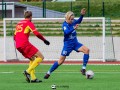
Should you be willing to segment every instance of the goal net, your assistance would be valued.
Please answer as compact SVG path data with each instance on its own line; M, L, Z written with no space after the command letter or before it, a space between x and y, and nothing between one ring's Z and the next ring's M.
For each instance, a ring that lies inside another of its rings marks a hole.
M97 60L99 61L114 60L115 58L114 53L114 49L113 45L112 36L110 29L110 24L106 24L105 20L106 21L104 17L97 17L87 18L85 17L77 30L77 35L78 41L85 45L86 46L90 49L90 60L97 61ZM58 60L60 56L63 45L63 32L61 28L64 20L64 18L33 18L32 20L39 32L40 32L44 35L46 39L50 41L51 44L48 46L45 45L41 40L36 37L31 33L30 39L29 39L31 43L39 49L43 54L45 58L45 60ZM4 30L4 61L16 59L17 60L28 60L25 58L16 50L13 38L13 36L16 24L21 20L24 18L4 18L3 22ZM76 60L74 61L80 60L78 61L82 60L83 56L83 54L82 52L78 53L74 51L67 57L66 61L67 60Z

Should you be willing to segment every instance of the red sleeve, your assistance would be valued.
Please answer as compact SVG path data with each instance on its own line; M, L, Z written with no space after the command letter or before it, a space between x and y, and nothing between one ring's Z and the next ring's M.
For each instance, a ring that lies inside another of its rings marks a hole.
M42 34L37 31L33 31L34 35L35 35L40 39L44 41L45 39Z
M35 35L40 39L44 41L45 40L46 40L41 33L39 33L32 22L31 23L30 21L29 26L31 30L34 34Z
M30 28L30 29L32 32L36 31L36 29L35 25L31 22L28 23L28 24Z

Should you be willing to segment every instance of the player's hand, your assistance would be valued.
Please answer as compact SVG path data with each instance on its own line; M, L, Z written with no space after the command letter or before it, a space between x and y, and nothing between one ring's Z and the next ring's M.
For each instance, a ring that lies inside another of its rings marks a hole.
M85 15L86 13L86 9L84 7L81 11L81 15Z
M46 45L50 45L50 42L48 40L44 40L44 42Z
M77 29L79 25L77 23L74 27L74 29Z

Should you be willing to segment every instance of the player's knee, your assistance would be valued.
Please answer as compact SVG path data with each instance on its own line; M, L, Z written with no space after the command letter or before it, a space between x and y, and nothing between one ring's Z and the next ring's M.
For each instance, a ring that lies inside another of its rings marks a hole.
M44 58L44 56L42 56L42 61Z
M89 48L86 48L85 53L88 54L89 54L90 50Z
M36 58L40 58L43 62L44 56L36 56Z
M89 54L90 50L89 47L87 51Z
M40 54L38 54L37 53L36 58L41 58L43 61L44 57L44 56Z
M40 56L39 59L40 57L43 61L44 57L45 56Z

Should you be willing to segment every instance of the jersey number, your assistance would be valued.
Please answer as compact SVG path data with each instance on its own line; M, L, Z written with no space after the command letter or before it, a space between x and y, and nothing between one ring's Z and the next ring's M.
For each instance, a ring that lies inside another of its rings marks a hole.
M23 28L22 26L24 25L17 25L16 29L15 34L18 32L22 32Z

